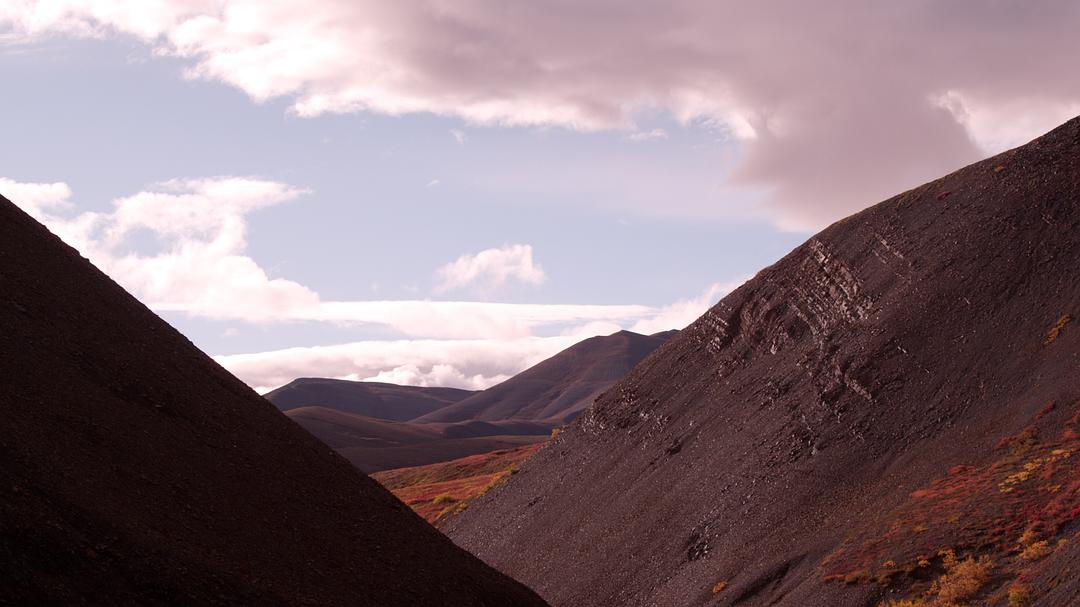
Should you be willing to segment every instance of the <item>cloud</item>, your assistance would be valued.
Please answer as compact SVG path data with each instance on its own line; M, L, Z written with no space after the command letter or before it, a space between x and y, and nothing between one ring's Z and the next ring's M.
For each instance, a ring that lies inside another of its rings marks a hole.
M668 134L664 129L656 128L649 131L637 131L627 136L627 139L634 142L644 142L668 139Z
M578 338L559 336L555 337L526 337L509 340L404 340L368 341L326 346L295 348L258 353L214 357L219 363L258 390L265 391L284 384L298 377L312 376L359 380L387 381L409 385L446 386L480 390L503 380L575 343Z
M468 142L468 138L465 132L461 130L457 129L450 129L449 132L454 138L458 144L463 146Z
M114 200L111 213L76 212L66 183L37 184L0 178L0 191L31 213L137 297L157 312L177 312L196 317L257 323L308 322L383 326L405 336L456 339L471 338L520 339L546 327L558 329L599 321L628 324L653 315L655 308L638 305L522 304L457 301L325 301L315 291L295 281L270 276L246 251L247 214L299 198L307 191L279 182L243 177L219 177L206 179L169 180L132 195ZM529 245L515 245L464 256L442 268L446 288L472 286L491 288L513 280L536 285L544 280L543 270L533 260ZM150 252L131 252L132 236L149 232L158 248Z
M487 249L474 254L464 254L454 261L439 268L437 272L441 280L435 288L435 292L444 292L465 287L475 287L487 291L503 286L512 281L530 285L541 285L547 278L541 266L533 261L533 250L531 245L515 244L496 248Z
M63 211L71 208L70 200L72 192L69 186L65 183L22 183L9 179L0 177L0 192L12 201L17 201L22 209L39 221L43 221L58 210Z
M306 192L279 182L240 176L165 181L132 196L114 199L111 213L44 214L37 218L118 282L156 310L182 310L193 315L217 318L240 317L250 323L303 315L302 310L318 309L319 295L294 281L271 277L246 254L246 214L297 198ZM156 237L160 249L151 253L131 252L130 237L144 231ZM70 211L70 204L53 206ZM36 184L22 184L31 190ZM23 205L23 200L15 198L16 204Z
M617 309L607 314L596 314L603 306L582 306L581 314L570 327L555 336L540 337L524 333L519 336L490 339L425 339L358 342L338 345L294 348L267 352L216 357L219 363L263 393L298 377L317 376L424 386L447 386L471 389L483 389L500 382L547 358L587 337L610 334L627 327L636 332L648 334L685 327L738 285L740 282L712 284L699 296L657 308L638 307L636 315L621 315ZM434 325L456 322L449 317L445 319L429 319ZM553 312L548 306L535 306L535 311L540 314Z
M636 129L635 116L660 108L683 122L722 130L742 142L742 164L730 181L768 191L765 207L780 227L810 229L985 154L1023 142L1078 110L1080 79L1068 78L1080 53L1080 5L1070 0L988 3L975 10L957 4L918 0L900 3L830 2L712 3L688 0L654 3L597 0L585 3L556 0L508 5L494 0L389 3L372 0L314 0L300 4L283 0L24 0L4 3L0 19L11 30L4 37L34 38L57 32L78 36L101 36L120 31L145 41L161 54L185 59L189 78L220 81L239 88L258 101L288 96L299 116L366 110L394 115L422 112L454 116L482 125L557 125L580 130Z
M732 282L711 284L699 297L681 300L658 309L649 317L638 321L632 325L630 330L644 334L651 334L672 329L682 329L698 318L723 297L742 284L744 280Z
M114 199L111 212L77 213L71 202L72 190L64 183L35 184L0 178L0 191L35 216L152 308L208 318L262 323L303 321L385 326L409 338L299 348L216 357L219 362L251 385L265 391L305 375L423 385L441 385L481 389L505 379L587 337L614 332L626 327L646 334L686 326L734 285L714 284L700 296L661 307L629 305L521 304L449 301L322 301L317 293L294 281L270 277L246 252L246 214L302 197L306 191L283 183L254 178L218 177L207 179L170 180L133 195ZM544 279L528 245L512 245L463 256L446 267L445 279L459 286L503 282L512 279L536 283ZM144 230L154 236L161 250L149 253L129 252L131 236ZM231 338L241 331L229 326L222 335ZM536 335L543 328L556 328L554 335Z

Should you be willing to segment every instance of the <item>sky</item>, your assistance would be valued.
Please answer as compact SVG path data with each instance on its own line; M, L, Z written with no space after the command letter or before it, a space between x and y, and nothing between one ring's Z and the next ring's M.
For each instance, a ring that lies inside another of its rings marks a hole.
M831 222L963 165L1025 142L1079 113L1080 5L1067 1L957 3L849 1L759 3L613 0L512 2L487 0L380 2L360 0L8 0L0 5L0 109L6 142L0 149L0 192L28 211L243 380L262 392L304 375L480 389L500 381L585 337L626 329L649 333L687 325L722 296Z

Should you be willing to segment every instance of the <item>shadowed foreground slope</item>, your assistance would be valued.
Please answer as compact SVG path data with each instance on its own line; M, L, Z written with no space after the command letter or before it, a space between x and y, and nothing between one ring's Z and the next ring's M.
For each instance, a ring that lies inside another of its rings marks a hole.
M0 455L0 603L24 604L377 605L543 605L531 592L457 548L388 493L255 394L32 219L0 197Z
M443 527L453 539L561 606L654 605L754 605L866 607L888 599L925 598L929 604L1066 606L1080 604L1080 360L1080 186L1080 120L1074 120L1036 141L897 196L829 227L735 291L639 365L507 483L479 499Z

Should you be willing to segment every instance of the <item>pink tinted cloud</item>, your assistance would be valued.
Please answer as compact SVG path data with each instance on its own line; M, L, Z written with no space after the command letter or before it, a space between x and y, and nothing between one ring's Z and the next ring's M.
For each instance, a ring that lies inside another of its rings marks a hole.
M289 95L299 115L365 110L391 114L431 112L483 124L559 125L575 129L637 129L633 119L643 109L663 108L679 119L726 130L742 142L746 153L729 183L766 189L765 208L780 227L810 229L995 150L1024 142L1080 109L1080 79L1070 77L1080 56L1080 5L1070 0L983 3L826 1L743 2L570 0L507 3L496 0L381 2L373 0L312 0L302 3L279 0L115 0L105 3L82 0L22 1L0 7L0 19L27 36L56 30L89 36L118 30L151 42L159 51L189 58L189 77L223 81L259 100ZM715 216L724 216L724 206L706 201Z

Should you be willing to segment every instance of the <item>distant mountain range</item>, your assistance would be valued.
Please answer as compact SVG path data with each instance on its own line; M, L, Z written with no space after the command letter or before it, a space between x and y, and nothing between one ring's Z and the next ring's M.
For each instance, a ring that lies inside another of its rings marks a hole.
M735 291L649 356L515 474L445 522L443 528L457 543L539 591L552 605L580 607L683 605L809 607L1080 606L1080 196L1080 118L1039 139L901 194L831 225Z
M0 408L3 420L0 453L0 605L480 605L544 605L534 593L466 553L428 525L376 483L301 429L9 201L0 197Z
M623 331L611 335L589 338L488 389L476 392L446 388L424 388L381 383L312 378L301 378L264 395L287 415L366 472L429 464L502 449L509 449L546 440L553 428L578 416L600 394L677 331L670 331L649 336Z

